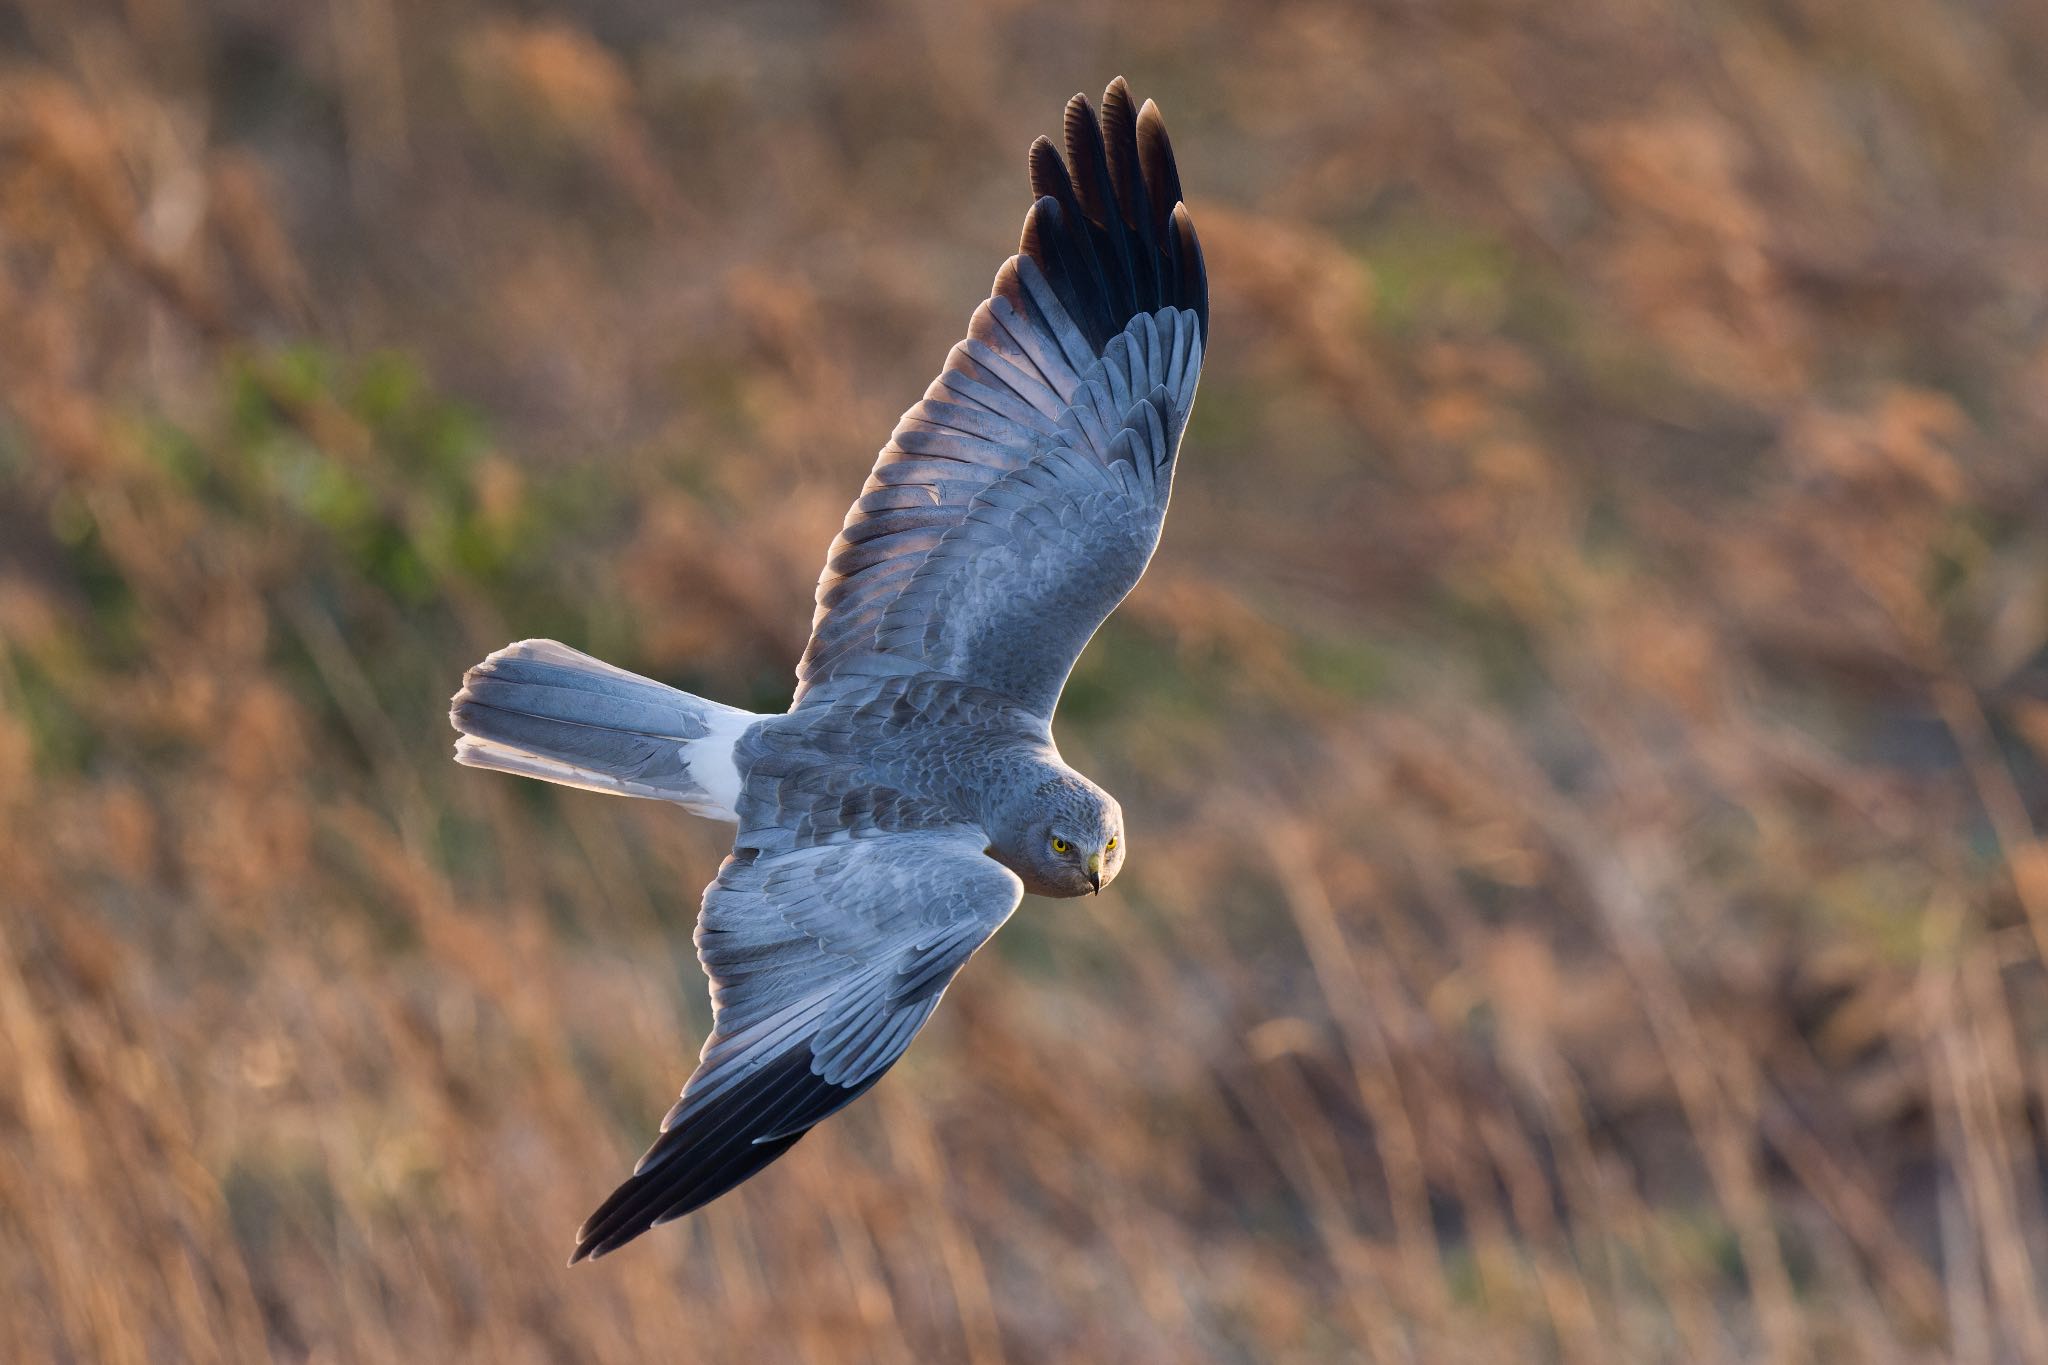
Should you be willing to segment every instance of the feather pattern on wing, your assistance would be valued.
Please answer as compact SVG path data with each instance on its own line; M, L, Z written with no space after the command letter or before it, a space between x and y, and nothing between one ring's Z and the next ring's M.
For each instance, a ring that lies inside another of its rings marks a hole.
M833 545L819 583L812 639L798 668L797 706L837 694L832 681L932 668L1004 692L1048 719L1071 666L1100 623L1136 582L1157 540L1170 488L1173 457L1193 402L1208 319L1207 277L1162 120L1150 101L1137 111L1121 78L1105 92L1101 117L1082 95L1067 106L1064 160L1047 139L1034 143L1029 160L1035 202L1027 216L1019 252L1007 262L938 379L900 421Z
M634 1174L584 1223L572 1261L598 1256L715 1198L779 1157L810 1128L862 1094L902 1055L957 971L1015 909L1023 890L1016 876L985 856L979 831L951 829L889 835L762 856L747 849L729 857L707 892L696 935L700 959L713 984L714 1027L696 1069Z

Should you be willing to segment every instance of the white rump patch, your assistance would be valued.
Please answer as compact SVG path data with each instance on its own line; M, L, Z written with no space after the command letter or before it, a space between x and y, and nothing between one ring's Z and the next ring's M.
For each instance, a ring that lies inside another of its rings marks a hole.
M707 710L708 733L702 738L683 743L680 747L692 781L703 793L700 803L692 801L689 806L695 812L711 818L738 822L737 804L742 782L734 758L734 749L741 736L763 717L743 710L719 707Z

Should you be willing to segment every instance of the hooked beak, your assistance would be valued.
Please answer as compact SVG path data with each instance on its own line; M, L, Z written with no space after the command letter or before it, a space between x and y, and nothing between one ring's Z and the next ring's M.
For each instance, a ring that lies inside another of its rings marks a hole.
M1100 852L1090 855L1086 865L1086 873L1095 894L1099 894L1103 880L1102 876L1103 860Z

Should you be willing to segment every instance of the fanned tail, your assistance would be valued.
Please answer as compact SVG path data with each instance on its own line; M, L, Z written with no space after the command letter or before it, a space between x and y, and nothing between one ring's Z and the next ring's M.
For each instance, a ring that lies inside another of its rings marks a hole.
M671 801L708 818L735 821L739 780L732 753L736 739L762 717L712 702L622 670L551 640L525 640L499 649L469 671L451 704L450 721L461 736L454 752L458 763L602 792Z

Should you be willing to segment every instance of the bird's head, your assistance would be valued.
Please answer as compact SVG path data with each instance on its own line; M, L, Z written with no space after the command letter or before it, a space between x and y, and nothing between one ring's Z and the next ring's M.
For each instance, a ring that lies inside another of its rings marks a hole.
M1052 897L1070 897L1095 893L1112 881L1123 864L1125 849L1122 811L1114 798L1079 777L1048 782L1036 790L990 849L991 853L1017 873L1031 893Z

